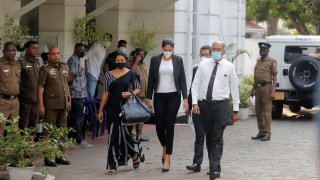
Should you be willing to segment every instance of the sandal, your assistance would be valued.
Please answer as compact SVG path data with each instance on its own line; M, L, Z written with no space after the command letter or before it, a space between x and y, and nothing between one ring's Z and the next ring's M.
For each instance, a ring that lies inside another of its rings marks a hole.
M108 174L106 175L114 175L118 172L117 171L116 169L112 169L106 173Z
M134 157L132 158L133 164L134 169L137 169L138 168L140 164L140 160L137 153L136 153ZM133 158L136 157L135 159Z

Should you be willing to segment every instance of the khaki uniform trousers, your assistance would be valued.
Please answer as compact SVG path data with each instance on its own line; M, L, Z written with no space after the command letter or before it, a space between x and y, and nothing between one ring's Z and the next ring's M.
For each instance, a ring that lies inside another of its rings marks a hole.
M10 117L18 117L19 115L19 102L18 98L16 98L12 100L2 99L0 99L0 113L3 113L5 117L9 118ZM4 128L5 124L1 124L0 122L0 136L1 138L4 134Z
M272 101L271 97L272 89L273 88L272 85L266 85L268 86L259 87L255 88L255 103L257 122L260 136L261 135L271 135L271 131L272 111Z
M44 122L50 124L51 124L59 128L63 127L67 127L67 110L65 109L45 109L45 115ZM45 131L44 134L46 134Z

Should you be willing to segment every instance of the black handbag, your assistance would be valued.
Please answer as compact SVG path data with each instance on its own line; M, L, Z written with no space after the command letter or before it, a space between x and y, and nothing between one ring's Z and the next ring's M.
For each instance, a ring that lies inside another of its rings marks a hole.
M133 95L123 106L122 104L122 109L121 118L123 125L131 125L137 123L146 122L150 120L151 116L149 108L147 107L145 103L144 103L135 95Z

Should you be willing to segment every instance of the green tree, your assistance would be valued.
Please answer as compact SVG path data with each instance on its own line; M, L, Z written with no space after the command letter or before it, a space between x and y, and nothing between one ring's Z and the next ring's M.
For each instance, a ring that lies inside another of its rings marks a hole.
M247 20L256 20L257 22L261 22L266 21L268 26L268 35L276 34L277 28L278 19L282 19L286 22L283 24L289 28L294 28L299 34L304 35L314 34L319 21L320 11L320 0L259 0L261 1L253 0L247 0Z

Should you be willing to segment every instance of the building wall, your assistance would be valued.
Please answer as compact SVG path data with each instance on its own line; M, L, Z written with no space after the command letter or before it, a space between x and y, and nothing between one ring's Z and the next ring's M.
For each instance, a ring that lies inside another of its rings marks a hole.
M156 43L159 45L151 52L146 60L147 64L151 56L161 53L161 40L166 37L174 39L176 44L175 49L175 54L182 56L184 60L188 81L190 80L192 65L197 64L199 49L202 45L211 45L213 41L220 40L226 44L235 43L238 48L244 48L245 6L245 0L179 0L175 2L175 0L120 0L118 4L97 16L97 23L102 26L105 30L113 35L113 41L111 46L107 50L110 52L116 49L117 40L125 39L129 42L128 51L134 50L131 45L129 39L135 29L143 27L148 31L156 31ZM39 35L44 43L50 44L57 44L61 47L64 58L65 59L71 55L73 51L73 43L74 22L75 18L82 18L85 14L85 0L50 0L39 6ZM2 0L0 8L0 34L2 29L1 25L3 21L4 14L12 11L18 9L20 5L20 1ZM243 57L240 57L236 62L238 74L243 74ZM96 0L96 8L111 0ZM29 1L25 0L23 2Z
M161 53L161 43L162 39L167 37L174 38L174 5L172 4L166 7L162 8L156 8L164 2L153 0L121 0L119 4L106 11L97 17L98 24L102 26L105 30L113 35L113 40L112 44L108 49L109 52L116 50L117 40L124 39L128 41L128 46L127 48L129 52L134 49L130 43L130 37L133 31L143 26L147 32L156 31L156 40L155 40L158 45L153 51L149 52L148 57ZM107 1L101 0L97 0L97 7L102 4ZM146 61L148 63L149 58L147 58Z
M48 46L53 45L58 45L62 54L61 59L65 63L69 57L73 54L74 44L75 43L73 39L74 33L74 23L76 18L81 18L85 16L85 0L49 0L43 4L39 6L39 34L40 40L43 44L47 44Z
M250 38L246 38L245 41L245 49L249 50L252 54L252 57L245 56L244 63L244 67L247 67L245 68L244 69L244 75L248 75L253 76L255 64L256 64L256 61L259 56L259 51L258 42L265 41L265 39L258 39Z

